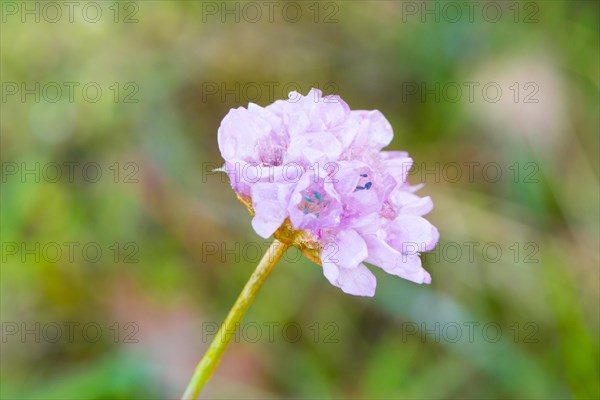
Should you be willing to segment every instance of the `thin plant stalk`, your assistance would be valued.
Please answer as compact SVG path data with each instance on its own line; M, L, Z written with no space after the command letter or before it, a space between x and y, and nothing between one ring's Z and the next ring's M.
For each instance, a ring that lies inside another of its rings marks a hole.
M275 239L260 261L257 267L244 287L213 340L204 356L197 366L195 371L186 389L182 399L196 399L206 382L210 379L231 339L235 334L236 330L262 285L276 264L283 255L289 246Z

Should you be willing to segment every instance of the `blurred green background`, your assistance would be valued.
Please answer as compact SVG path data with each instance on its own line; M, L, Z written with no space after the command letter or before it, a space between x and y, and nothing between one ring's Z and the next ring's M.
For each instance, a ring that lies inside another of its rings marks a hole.
M329 284L318 267L291 250L273 272L244 321L239 339L232 343L204 394L204 398L537 398L599 398L599 3L593 1L487 2L426 2L366 1L273 3L175 1L101 2L1 2L2 137L1 226L1 398L178 398L209 342L257 262L257 245L264 251L268 245L251 230L250 217L222 176L209 171L222 163L216 142L217 128L228 109L254 102L264 106L295 89L305 94L312 86L341 95L353 109L380 109L393 125L396 136L389 149L409 151L416 164L410 181L426 184L420 193L434 198L435 210L427 217L442 232L438 250L423 257L434 282L423 287L377 271L378 286L375 298L352 298Z

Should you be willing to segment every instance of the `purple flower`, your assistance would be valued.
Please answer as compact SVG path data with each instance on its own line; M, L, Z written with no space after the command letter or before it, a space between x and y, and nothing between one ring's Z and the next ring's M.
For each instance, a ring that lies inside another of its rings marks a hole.
M393 140L392 126L379 111L351 110L339 96L322 96L321 90L313 89L305 96L292 91L287 101L279 100L264 108L251 103L247 108L232 109L223 120L218 132L218 142L233 189L254 214L252 226L259 235L266 238L274 234L286 238L302 238L289 243L316 252L326 278L335 286L352 295L374 296L377 280L363 262L371 263L389 273L417 283L431 283L431 277L422 267L420 253L434 248L439 238L438 230L423 217L434 207L430 197L419 197L415 193L419 187L410 186L406 177L413 162L406 152L381 150Z

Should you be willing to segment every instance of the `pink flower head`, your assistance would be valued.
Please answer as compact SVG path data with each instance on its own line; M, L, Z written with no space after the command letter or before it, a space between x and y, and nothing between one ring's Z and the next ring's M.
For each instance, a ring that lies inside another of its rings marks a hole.
M218 132L218 143L232 187L243 201L250 205L254 215L252 226L260 236L267 238L290 225L293 232L301 232L306 243L316 244L317 252L325 277L335 286L352 295L374 296L377 280L363 262L378 266L386 272L420 284L431 282L431 277L422 267L420 253L434 248L439 238L438 230L422 217L434 208L430 197L419 197L414 192L418 189L409 185L407 175L413 161L406 152L381 150L393 140L392 126L379 111L351 110L339 96L322 96L321 90L313 89L305 97L293 91L287 101L279 100L264 108L251 103L247 108L232 109L223 120Z

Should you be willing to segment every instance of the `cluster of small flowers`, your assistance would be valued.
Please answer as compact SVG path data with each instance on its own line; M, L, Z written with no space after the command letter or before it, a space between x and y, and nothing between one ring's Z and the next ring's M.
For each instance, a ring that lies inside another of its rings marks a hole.
M393 139L392 126L379 111L351 110L339 96L323 96L319 90L313 89L304 97L293 91L289 96L295 101L279 100L265 107L250 103L247 109L242 107L230 111L223 120L218 132L218 142L233 188L239 196L251 202L255 214L252 223L254 230L264 238L271 236L287 219L295 229L305 232L320 245L320 258L325 277L335 286L352 295L373 296L376 288L376 278L362 262L367 262L381 268L386 272L417 283L431 283L431 276L423 269L419 253L413 250L416 242L420 251L430 251L440 238L437 229L422 217L433 209L431 197L418 197L414 192L419 188L408 183L406 166L412 163L407 153L399 151L382 151ZM245 180L233 175L234 165L251 165L270 170L261 179ZM291 163L299 166L307 172L293 182L285 178L285 166ZM319 174L314 172L315 165L320 166ZM414 245L407 250L407 243Z

